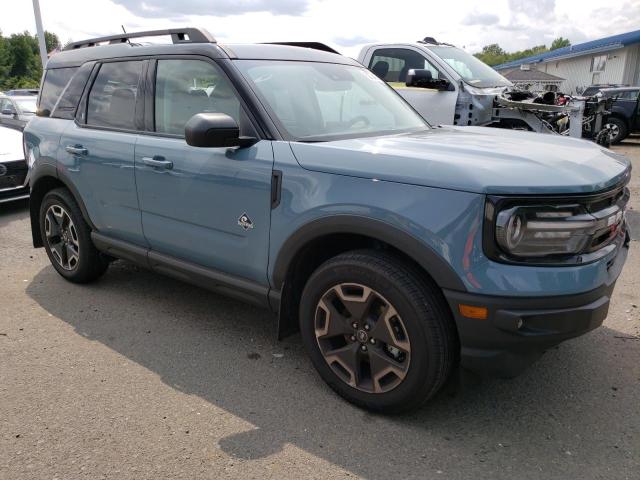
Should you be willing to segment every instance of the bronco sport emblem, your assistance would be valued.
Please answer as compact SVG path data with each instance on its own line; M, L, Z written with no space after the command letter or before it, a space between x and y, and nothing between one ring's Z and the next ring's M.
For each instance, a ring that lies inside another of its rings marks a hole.
M255 228L251 220L245 212L239 217L238 221L238 225L242 227L245 230L251 229Z

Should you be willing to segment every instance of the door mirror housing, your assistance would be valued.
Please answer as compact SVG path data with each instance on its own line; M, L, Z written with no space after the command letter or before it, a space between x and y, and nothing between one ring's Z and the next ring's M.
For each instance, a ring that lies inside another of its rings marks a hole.
M188 145L196 147L210 148L231 147L248 147L258 142L258 138L240 136L240 130L238 125L234 119L228 115L221 113L198 113L189 119L185 126L185 138Z
M17 116L17 113L14 108L10 107L6 107L8 108L4 108L1 112L4 116L5 115Z
M430 70L424 69L412 69L408 71L405 82L406 86L412 87L432 89L443 91L451 90L451 83L445 79L434 79Z

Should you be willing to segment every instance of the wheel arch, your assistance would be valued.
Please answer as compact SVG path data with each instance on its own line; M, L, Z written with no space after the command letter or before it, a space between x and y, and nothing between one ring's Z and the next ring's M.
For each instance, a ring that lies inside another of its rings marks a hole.
M61 175L54 165L46 164L38 166L36 175L32 175L30 182L30 196L29 205L33 247L38 248L43 247L44 245L40 229L39 217L41 204L44 197L48 192L56 188L65 188L70 192L74 199L78 204L85 220L93 231L95 228L91 221L83 201L79 193L70 180L63 174Z
M368 248L389 250L415 265L423 275L441 288L466 292L466 287L453 268L430 247L410 234L386 222L365 217L350 215L333 215L315 220L299 228L283 243L275 262L272 272L273 291L280 293L271 296L272 307L279 312L278 337L282 338L298 330L298 307L302 291L307 279L318 266L331 257L350 250Z

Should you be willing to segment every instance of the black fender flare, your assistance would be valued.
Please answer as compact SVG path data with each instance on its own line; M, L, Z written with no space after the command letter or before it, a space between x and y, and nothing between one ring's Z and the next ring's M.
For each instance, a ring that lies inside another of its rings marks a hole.
M466 287L451 265L447 262L430 247L412 235L384 221L356 215L338 214L319 218L304 225L297 230L283 243L275 262L273 272L273 283L275 291L282 291L286 277L292 262L304 247L310 242L323 236L339 233L364 235L387 243L410 257L420 265L431 277L442 288L463 292L467 291Z
M39 184L49 178L53 178L68 189L78 204L85 220L89 225L92 230L96 230L95 226L91 220L85 205L79 192L72 182L64 172L53 164L47 163L41 163L31 172L31 176L29 181L30 185L31 194L29 203L32 234L32 238L34 247L43 247L40 231L39 218L40 205L44 194L34 196L34 192L37 192Z

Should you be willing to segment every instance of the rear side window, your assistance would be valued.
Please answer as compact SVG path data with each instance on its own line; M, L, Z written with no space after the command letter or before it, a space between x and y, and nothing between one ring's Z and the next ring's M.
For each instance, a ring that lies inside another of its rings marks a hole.
M131 130L135 130L135 109L138 92L138 85L142 70L142 61L126 61L102 64L94 82L88 98L87 117L87 124L93 126L99 126Z
M73 119L79 102L86 84L94 65L93 63L82 65L67 85L53 110L51 117L66 119Z
M50 114L59 98L63 90L78 68L76 67L68 67L70 68L49 69L46 73L42 88L38 107L40 112L48 111Z

